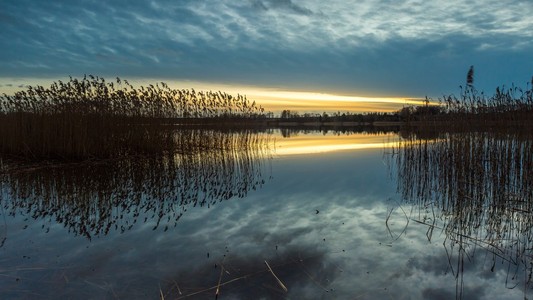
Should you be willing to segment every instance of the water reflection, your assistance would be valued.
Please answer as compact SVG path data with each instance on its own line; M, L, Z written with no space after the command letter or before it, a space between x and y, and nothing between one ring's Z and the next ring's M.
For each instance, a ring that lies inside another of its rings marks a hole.
M264 184L264 169L269 157L270 136L245 130L229 132L202 130L187 130L176 133L175 138L181 146L182 153L75 164L54 164L22 165L14 163L4 164L0 179L0 202L7 215L46 220L42 226L47 232L54 223L63 224L71 233L84 236L90 239L95 236L108 234L111 229L123 232L130 229L139 221L145 223L149 220L154 224L153 229L162 228L166 231L171 226L175 226L180 218L190 207L201 206L209 207L218 202L236 197L241 198Z
M165 298L213 298L218 281L222 284L221 297L230 299L255 298L341 298L355 291L360 295L369 284L364 280L355 288L352 278L372 278L375 294L388 293L381 288L382 283L375 281L388 266L376 268L372 259L366 259L370 253L385 256L389 248L372 238L354 235L361 231L379 232L383 227L381 216L384 206L375 209L377 193L393 194L394 190L386 190L380 185L386 181L381 168L381 149L359 150L357 160L351 151L328 153L327 159L317 155L271 157L272 135L238 132L216 138L227 141L208 148L188 144L183 147L189 151L173 156L164 156L78 165L50 166L9 166L2 175L2 212L11 215L0 229L4 229L9 239L1 249L3 256L0 286L0 293L6 298L29 298L36 294L41 298L122 298L135 299L158 298L162 292ZM336 137L354 141L370 138L382 141L388 138L361 133L337 136L320 134L314 138L316 147ZM263 262L268 262L290 291L283 292ZM231 197L246 196L246 200L232 201L211 205ZM190 137L183 140L196 141L195 135ZM360 255L362 259L352 259L352 255ZM276 136L276 143L286 139ZM72 233L83 236L77 239Z
M387 225L394 235L402 232L404 215L400 208L389 216L387 208L397 197L395 184L389 180L381 148L369 148L300 155L274 155L261 141L298 144L304 139L315 140L312 145L354 143L370 144L368 138L383 142L393 138L362 133L339 134L300 133L288 139L270 133L244 138L242 133L234 133L227 146L209 149L189 145L192 154L117 162L113 168L93 164L36 169L12 169L3 182L0 232L9 238L1 249L0 292L3 298L80 299L91 298L162 299L214 299L217 288L222 299L451 299L455 292L455 281L446 272L454 256L449 261L435 233L428 242L425 233L429 225L411 226L397 239L390 237ZM520 290L510 291L496 284L505 281L505 274L490 271L490 265L486 273L475 271L476 281L465 285L463 296L469 299L488 297L503 299L518 298ZM208 197L203 191L204 184L208 190L220 191L215 195L245 194L245 199L223 201L226 197ZM283 290L266 266L266 260L288 291ZM92 195L87 203L77 199L80 194ZM469 266L470 262L463 264L468 278ZM221 184L208 186L210 179ZM110 222L111 226L107 234L102 233ZM23 192L17 197L17 183ZM4 212L17 215L4 218ZM47 190L47 197L42 196L41 190ZM86 175L76 175L83 168ZM253 191L254 183L262 188Z
M320 153L348 150L379 149L391 148L397 144L398 138L397 134L393 132L374 132L370 131L350 132L317 132L293 131L291 135L286 138L276 139L275 148L275 153L281 156Z
M444 246L448 255L448 264L457 281L457 296L462 298L465 285L464 274L469 264L474 264L476 254L482 256L481 268L489 272L497 272L499 267L507 273L505 284L507 288L518 288L526 290L532 287L533 263L531 254L533 244L533 135L526 133L510 133L465 132L461 133L441 133L434 139L418 138L414 135L401 141L393 158L396 165L399 192L405 202L415 205L417 209L409 215L409 219L427 226L427 238L431 241L436 231L445 234ZM482 249L488 250L489 257L486 257Z

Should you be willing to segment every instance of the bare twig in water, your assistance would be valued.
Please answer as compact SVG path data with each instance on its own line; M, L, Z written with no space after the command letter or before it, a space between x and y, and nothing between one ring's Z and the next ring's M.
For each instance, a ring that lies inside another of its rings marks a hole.
M159 284L160 299L162 300L166 299L165 298L162 291L161 287Z
M288 290L287 288L282 282L276 275L273 271L272 269L266 260L264 261L271 274L272 274L277 281L281 288L286 292L288 292Z
M395 237L394 236L389 226L389 220L394 210L395 209L391 208L390 212L389 212L385 222L386 223L386 227L393 241L395 241L401 237L406 231L410 221L410 218L405 211L402 206L398 203L398 206L403 213L406 219L406 223L402 231Z
M273 272L267 262L265 262L268 268L267 270L261 270L244 275L224 282L218 284L214 286L210 287L187 294L183 295L181 294L175 299L183 299L198 295L212 290L220 289L220 287L239 281L243 279L249 278L259 274L263 274L264 272L268 272L272 273L277 280L279 284L283 289L283 290L288 291L286 287ZM303 258L299 258L298 262L304 262L302 261L316 257L318 255L313 255ZM280 264L276 266L282 266L294 263L297 263L297 261L292 260L288 263ZM344 271L337 264L337 268L342 272ZM222 272L226 271L224 269Z
M178 291L179 295L182 295L182 293L177 282L175 280L174 282Z
M221 263L221 271L218 282L215 295L215 299L217 299L218 298L221 284L222 276L224 272L224 267Z
M261 273L266 271L262 271L262 272L255 273L246 275L236 278L230 280L220 284L216 286L211 287L198 291L182 296L181 296L176 299L182 299L193 296L198 295L202 293L206 292L210 290L217 289L223 286L234 282L239 280L244 279L256 274Z
M301 266L302 270L309 278L312 282L320 288L324 290L325 292L329 292L327 288L325 287L319 282L309 273L307 269L303 263L304 262L300 260L299 263Z
M392 235L392 231L389 226L389 223L388 223L392 213L394 209L392 208L391 208L386 218L385 223L387 230L389 233L392 239L393 237L394 239L393 233Z

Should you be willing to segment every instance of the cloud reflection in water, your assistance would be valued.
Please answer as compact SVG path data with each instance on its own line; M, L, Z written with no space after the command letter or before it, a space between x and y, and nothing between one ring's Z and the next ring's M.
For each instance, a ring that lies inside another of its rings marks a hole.
M73 237L61 224L51 225L48 234L41 229L39 222L31 223L26 230L20 229L27 223L19 217L7 218L8 239L2 250L8 261L4 261L0 289L9 298L36 292L44 298L64 297L99 298L125 297L130 298L157 298L161 290L166 298L177 298L196 293L192 299L213 298L222 267L228 272L222 272L220 299L268 298L344 299L348 298L377 299L390 298L401 299L445 298L455 295L455 281L450 272L445 250L442 246L442 237L435 235L431 243L426 238L426 227L412 222L400 238L395 239L405 226L405 216L396 209L387 221L393 236L388 233L385 222L391 207L397 206L395 183L390 181L387 168L383 163L383 149L360 149L317 154L280 156L271 161L272 176L262 188L247 194L246 198L220 203L209 208L193 206L182 216L175 228L152 230L157 221L150 219L126 232L112 231L89 240ZM482 298L487 295L509 300L521 295L519 290L508 290L496 283L505 282L506 272L488 272L483 260L479 259L465 267L465 296ZM288 288L288 293L283 292L265 266L265 259ZM143 219L149 212L140 211L138 218Z

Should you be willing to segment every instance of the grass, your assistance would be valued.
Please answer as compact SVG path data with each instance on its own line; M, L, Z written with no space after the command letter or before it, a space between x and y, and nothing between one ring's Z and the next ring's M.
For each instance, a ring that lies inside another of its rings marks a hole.
M209 120L209 124L219 126L225 123L230 123L237 119L250 119L263 116L263 109L240 94L236 97L222 92L197 92L193 90L182 90L172 89L164 83L135 88L126 81L116 77L116 81L106 82L104 78L89 75L81 79L70 78L68 82L56 81L49 87L35 86L11 95L0 96L0 156L30 160L54 159L67 160L81 160L85 159L119 157L131 154L173 152L181 146L175 135L171 125L182 124L202 124L202 120Z

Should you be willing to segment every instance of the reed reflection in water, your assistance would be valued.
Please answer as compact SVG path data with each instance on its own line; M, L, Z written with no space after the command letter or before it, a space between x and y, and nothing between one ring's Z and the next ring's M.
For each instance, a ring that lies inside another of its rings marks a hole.
M463 296L465 261L473 262L476 253L481 254L481 248L488 250L492 258L485 261L484 269L494 272L495 268L502 267L508 274L505 284L509 288L518 287L525 290L531 287L533 270L533 135L528 133L513 133L464 132L460 133L443 133L432 139L417 138L415 134L400 141L392 162L396 164L398 181L398 190L404 201L415 206L415 210L408 219L428 226L427 237L431 242L435 230L441 230L445 236L444 245L448 254L449 266L457 281L457 297Z
M140 156L110 160L70 164L49 164L23 165L11 162L4 163L0 177L0 202L6 214L44 220L43 230L56 223L63 224L70 232L90 238L106 234L111 230L125 231L132 228L138 221L154 223L153 229L174 227L189 207L202 206L209 207L218 202L236 197L241 198L265 183L263 173L270 156L269 151L270 136L249 130L227 131L204 130L177 130L174 137L180 144L180 153L152 156Z

